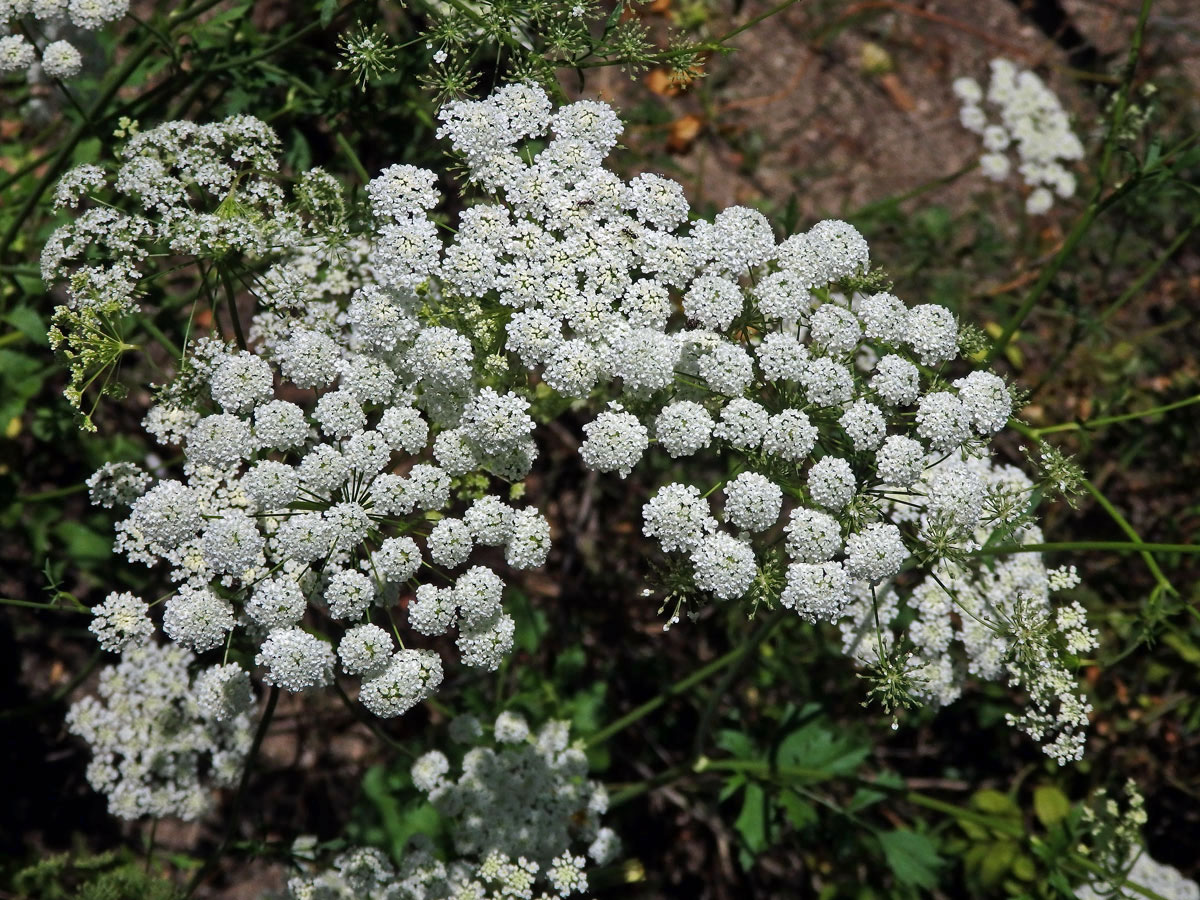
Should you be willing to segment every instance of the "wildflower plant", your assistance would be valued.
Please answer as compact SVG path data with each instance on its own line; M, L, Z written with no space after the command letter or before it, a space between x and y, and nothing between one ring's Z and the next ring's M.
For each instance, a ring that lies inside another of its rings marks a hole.
M585 468L639 484L635 474L660 453L683 474L646 497L643 530L672 562L670 623L708 603L786 609L807 622L839 626L845 653L866 670L870 696L894 706L953 702L968 678L1003 681L1029 695L1026 709L1009 717L1060 763L1081 757L1088 709L1069 667L1096 642L1079 605L1054 606L1050 593L1077 580L1040 563L1034 500L1044 486L993 460L989 442L1012 415L1012 395L1001 377L960 364L959 323L941 306L904 304L870 267L868 244L850 224L828 219L779 243L761 213L734 206L710 222L692 218L680 185L650 173L625 182L603 166L623 127L609 105L585 100L555 109L543 89L523 83L443 107L441 129L478 194L447 241L431 214L440 200L434 173L397 163L366 185L366 209L354 209L333 179L317 169L300 177L290 199L278 181L277 143L264 123L243 117L206 127L173 122L131 138L112 184L122 201L88 208L54 234L42 257L46 275L70 280L57 340L86 354L90 321L115 321L147 301L161 252L192 261L211 307L221 306L237 341L189 339L175 379L160 387L143 427L163 445L183 453L178 472L149 475L130 465L104 467L91 482L96 502L130 508L117 527L117 549L132 562L165 567L173 587L159 605L117 591L95 609L92 629L107 650L172 655L181 673L196 653L204 664L202 716L235 689L243 710L252 679L289 692L323 688L344 674L359 680L358 700L377 717L399 716L435 693L443 681L449 633L460 665L495 671L514 644L515 620L504 610L504 571L544 565L551 531L537 508L507 502L538 456L538 424L570 403L594 411L578 451ZM516 846L491 838L470 844L488 870L546 874L559 892L576 883L574 857L547 850L522 863ZM97 166L72 170L58 190L65 206L101 189L110 176ZM418 765L435 802L474 803L438 776L439 757ZM92 742L98 767L117 750L82 710L74 727ZM120 800L135 775L93 781L132 814L152 808ZM517 721L496 721L496 740L525 741ZM158 626L171 644L141 647Z

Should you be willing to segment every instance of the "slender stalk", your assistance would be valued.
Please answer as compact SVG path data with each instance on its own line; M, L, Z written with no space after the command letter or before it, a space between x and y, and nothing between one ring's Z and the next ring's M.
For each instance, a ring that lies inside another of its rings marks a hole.
M42 502L57 499L86 491L88 489L86 484L82 483L30 494L18 495L17 500L22 502L31 503Z
M1141 556L1160 587L1170 594L1177 595L1177 591L1166 577L1150 552L1150 546L1144 542L1129 522L1091 481L1085 479L1083 483L1086 489L1108 514L1118 526L1133 542L1141 547Z
M371 180L369 175L355 151L343 133L338 131L335 136L335 140L338 145L347 156L350 163L356 174L361 180L364 186Z
M218 266L218 272L225 290L227 306L236 340L241 350L246 352L248 345L242 327L236 300L236 291L229 273L224 267Z
M933 179L895 196L886 197L881 200L870 203L846 214L847 220L859 219L870 215L879 210L894 206L953 183L966 174L978 168L978 161L968 164L949 174Z
M228 815L221 840L214 852L192 878L185 891L185 897L191 897L204 879L215 868L230 843L247 789L254 764L274 714L279 695L279 688L272 685L268 697L267 704L259 723L246 759L242 775Z
M1092 482L1085 479L1083 483L1086 489L1118 526L1131 540L1156 581L1157 589L1178 597L1178 592L1162 571L1152 554L1154 547L1172 548L1161 552L1196 552L1192 550L1181 551L1177 548L1191 545L1152 545L1146 543L1128 521ZM1010 425L1017 431L1041 444L1046 442L1034 430L1016 420L1010 420ZM1200 618L1200 613L1190 606L1186 607L1195 617ZM1107 548L1123 550L1130 545L1122 544L1117 547ZM1105 549L1094 547L1084 549Z
M91 611L81 605L78 607L60 606L56 605L52 602L42 602L30 601L12 598L0 598L0 606L9 606L41 610L78 613L89 613Z
M1099 214L1130 190L1138 181L1133 176L1117 188L1105 199L1104 195L1117 137L1124 119L1134 74L1141 49L1145 28L1153 0L1142 0L1139 16L1132 38L1121 85L1101 155L1096 185L1089 203L1070 231L1061 248L1050 263L1042 272L1017 311L1011 316L985 358L985 365L989 365L1006 350L1013 336L1023 323L1088 231Z
M740 676L754 652L768 637L784 614L784 609L774 611L769 618L762 622L754 633L747 641L742 655L725 671L715 687L704 710L693 740L692 757L698 760L703 753L709 733L715 720L717 707L721 700L726 694L736 678Z
M727 32L713 42L720 47L733 38L761 22L782 12L800 0L783 0L781 2L743 24Z
M1200 545L1188 544L1147 543L1139 540L1130 542L1110 541L1054 542L1032 544L1009 544L988 546L972 551L969 555L980 556L988 556L1027 552L1046 552L1085 551L1089 550L1146 554L1153 553L1173 553L1200 554Z
M781 0L783 1L743 24L734 28L717 38L690 46L668 50L649 55L643 59L647 63L657 63L666 62L674 58L691 54L710 52L727 52L731 49L724 45L730 40L752 27L792 6L801 0ZM585 56L570 63L573 68L583 69L607 66L619 63L620 59L608 55L594 60L588 60Z
M183 353L181 348L177 345L151 320L149 316L141 316L139 322L140 326L164 348L174 358L182 358Z
M322 27L319 21L314 21L303 26L295 32L263 50L226 61L208 69L208 73L216 73L230 70L268 58L303 37L315 30ZM331 24L354 6L357 0L351 0L340 7L334 14L331 20Z
M396 741L380 729L377 724L362 708L355 705L342 686L335 678L333 684L339 699L356 720L367 727L374 736L393 749L402 753L412 760L417 757L411 749Z
M685 692L695 685L703 681L737 661L750 649L752 642L747 641L666 688L655 697L604 727L587 740L586 745L592 747L601 744L630 725L639 721L660 707L669 699ZM773 629L783 617L779 617L768 623L768 630ZM756 647L761 643L761 639L752 643Z
M1049 434L1071 431L1087 431L1126 421L1139 419L1171 411L1200 403L1200 394L1187 399L1141 411L1137 411L1118 415L1065 423L1032 429L1033 436L1040 437Z
M1158 258L1111 304L1099 318L1100 325L1104 324L1133 297L1140 293L1146 285L1158 272L1162 267L1187 241L1195 230L1200 226L1200 215L1197 215Z

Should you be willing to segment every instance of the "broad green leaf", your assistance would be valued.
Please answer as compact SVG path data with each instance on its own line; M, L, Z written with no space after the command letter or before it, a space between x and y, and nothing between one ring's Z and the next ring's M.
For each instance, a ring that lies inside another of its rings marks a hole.
M730 753L740 759L749 759L757 755L754 743L750 737L742 732L726 729L717 732L715 739L716 746Z
M1036 867L1032 858L1025 854L1021 854L1013 861L1012 872L1015 877L1023 881L1033 881L1036 875Z
M898 881L903 884L928 889L933 888L937 883L937 870L944 864L929 836L914 831L898 829L877 834L888 865Z
M1014 800L1008 794L992 789L983 789L975 793L971 799L971 805L981 811L1005 818L1019 817L1020 811Z
M22 306L13 309L4 316L5 320L17 330L31 341L41 346L48 346L47 327L45 321L32 307Z
M982 883L986 886L991 887L999 884L1009 872L1018 853L1017 843L1007 840L994 842L986 846L987 851L978 861L978 875Z
M106 560L112 555L112 538L108 535L103 535L76 521L66 520L59 523L53 530L55 535L64 543L67 557L76 560Z
M1034 808L1035 814L1040 822L1047 827L1054 825L1064 819L1070 813L1071 805L1069 799L1056 787L1049 785L1043 785L1036 788L1034 792Z
M766 830L765 799L762 787L756 784L748 784L745 791L741 810L734 824L735 829L741 836L750 853L757 854L768 846Z
M776 759L779 766L814 769L832 776L839 774L848 774L854 771L871 750L868 746L844 735L835 736L831 730L820 722L812 722L788 734L779 746Z
M779 798L779 802L789 822L797 829L802 829L817 822L818 818L816 811L812 804L791 790L784 790Z

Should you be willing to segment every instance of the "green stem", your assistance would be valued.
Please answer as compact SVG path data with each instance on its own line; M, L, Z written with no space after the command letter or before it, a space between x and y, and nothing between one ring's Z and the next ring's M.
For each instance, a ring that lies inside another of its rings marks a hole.
M1122 531L1136 544L1142 548L1141 556L1160 587L1170 594L1177 595L1178 593L1157 564L1149 549L1152 545L1146 544L1128 521L1096 486L1089 480L1084 479L1083 483L1084 487L1109 515Z
M1175 553L1200 554L1200 545L1184 544L1149 543L1138 540L1129 542L1111 541L1052 542L1042 543L993 545L971 551L971 555L980 556L988 556L1027 552L1051 552L1096 550L1101 551L1139 553L1147 556L1151 553Z
M952 173L928 181L903 193L870 203L846 214L845 218L850 221L869 216L878 211L893 206L897 206L901 203L953 183L966 174L978 168L977 161L964 166Z
M1175 548L1187 547L1191 545L1153 545L1145 543L1129 522L1091 481L1084 479L1082 483L1086 489L1125 534L1137 545L1137 549L1156 581L1157 589L1178 597L1178 592L1167 578L1152 555L1152 548L1157 547ZM1016 431L1042 444L1046 442L1035 431L1017 420L1010 420L1010 424ZM1189 605L1188 610L1199 619L1200 614ZM1177 548L1162 552L1180 552ZM1129 545L1120 544L1119 548L1123 549ZM1196 552L1190 550L1182 552Z
M1032 429L1033 436L1040 438L1044 435L1068 431L1086 431L1125 421L1143 418L1171 411L1200 403L1200 394L1187 399L1141 411L1137 411L1118 415L1065 423Z
M289 36L281 39L274 44L261 51L223 62L208 69L208 73L216 73L230 70L268 58L313 31L322 27L318 20L305 25ZM357 0L351 0L335 11L330 24L354 6Z
M0 605L34 609L76 613L90 613L89 609L81 604L76 607L68 607L55 605L53 602L39 602L23 600L12 598L0 598Z
M1023 323L1088 231L1099 214L1130 190L1139 180L1133 176L1114 190L1107 198L1103 198L1116 141L1128 104L1128 99L1148 17L1153 0L1143 0L1126 61L1126 67L1101 156L1096 185L1089 203L1084 212L1075 223L1057 254L1041 274L1018 309L1010 318L985 358L985 365L989 365L1005 351L1013 336Z
M1164 253L1149 266L1105 311L1098 320L1102 326L1134 296L1141 292L1146 285L1158 272L1165 263L1178 251L1200 224L1200 215L1197 215L1168 247Z
M749 639L740 658L724 672L714 689L706 705L694 737L692 748L692 758L700 759L704 751L708 736L716 717L717 706L728 691L734 680L741 674L756 648L760 646L774 629L779 620L784 616L786 610L778 609L759 626Z
M340 700L354 718L369 729L374 736L393 749L402 753L414 761L417 755L409 748L398 742L381 730L366 711L355 705L342 686L335 679L333 683L336 692Z
M642 719L660 707L669 699L685 692L695 685L705 680L738 660L750 649L752 642L748 641L671 685L655 697L604 727L589 738L586 743L589 748L603 743L630 725ZM777 618L768 624L768 630L773 629L783 618ZM756 648L764 637L753 644Z
M236 291L229 273L224 267L218 266L218 273L225 290L228 310L237 343L243 352L249 348L243 332L236 300Z
M243 772L228 816L220 843L214 852L192 878L185 892L185 897L191 897L205 877L216 867L230 842L251 775L252 769L274 714L279 695L279 687L272 686L268 697L267 704L259 723L245 761Z
M364 186L371 180L369 175L358 156L343 133L339 130L335 136L335 140L338 145L346 155L350 162L353 169L361 180Z
M86 484L82 483L31 494L19 495L16 499L21 502L32 503L40 502L57 499L85 491L88 489Z
M720 47L730 40L757 24L780 13L795 4L799 0L784 0L759 15L719 37L714 43Z
M182 358L183 352L148 316L140 317L139 325L152 337L173 357Z
M1134 77L1153 0L1142 0L1137 21L1133 33L1113 111L1112 117L1102 152L1098 177L1102 185L1107 180L1109 169L1116 147L1117 139L1127 111Z

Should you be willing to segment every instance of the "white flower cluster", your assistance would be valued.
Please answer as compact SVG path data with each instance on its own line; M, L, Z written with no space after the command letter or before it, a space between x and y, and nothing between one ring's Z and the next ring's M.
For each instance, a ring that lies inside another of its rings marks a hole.
M263 267L249 352L206 340L194 345L189 368L145 421L161 441L185 446L184 479L160 481L134 502L117 543L132 560L169 562L181 590L166 605L163 624L171 637L203 652L243 632L257 644L268 682L295 690L330 680L335 651L311 631L331 619L347 623L335 654L344 671L364 677L361 700L380 715L396 715L428 695L442 679L441 659L429 651L394 647L386 619L403 593L411 630L433 638L457 627L459 656L465 664L494 669L513 642L513 622L502 610L500 576L469 561L475 546L502 546L509 566L541 566L550 544L546 520L485 493L464 510L452 509L452 479L490 473L510 482L525 477L537 452L530 402L537 378L559 395L603 408L585 427L579 453L586 468L627 478L658 446L675 461L699 455L736 471L719 493L684 482L664 485L644 506L645 533L685 559L693 595L783 603L810 621L835 621L873 590L885 604L890 580L912 561L937 567L961 560L1012 513L972 465L933 465L939 460L987 459L989 441L1013 412L1006 384L987 371L949 380L959 352L959 325L942 306L908 304L875 286L865 239L848 223L826 220L778 244L763 215L739 206L691 223L680 185L652 174L624 182L602 165L622 129L613 110L584 100L555 110L539 87L510 84L485 100L452 102L442 112L442 130L490 199L466 208L448 245L428 214L437 201L434 173L397 164L367 186L374 223L368 235L351 239L331 227L341 198L321 175L305 176L298 214L271 180L275 142L263 124L239 118L213 127L170 124L132 140L116 184L140 211L126 216L115 203L88 210L53 236L42 259L49 277L72 271L75 304L110 288L131 299L151 246ZM68 205L106 180L97 167L69 172L59 198ZM194 200L211 185L240 197L224 215Z
M960 77L953 82L953 91L961 102L960 121L965 128L980 136L985 151L980 160L980 168L985 177L995 181L1004 181L1013 169L1011 155L1015 153L1017 173L1031 190L1026 200L1026 210L1033 215L1043 214L1051 208L1055 197L1071 198L1076 190L1076 178L1061 162L1082 159L1084 147L1071 127L1069 118L1056 95L1031 71L1019 69L1008 59L996 58L990 62L991 79L986 92L974 78ZM985 101L997 110L994 120L981 104Z
M411 402L426 399L399 357L352 351L354 335L300 328L260 356L209 342L198 349L196 364L208 389L187 408L190 428L176 436L184 444L184 478L159 481L133 502L128 517L118 524L117 547L134 562L168 562L179 589L165 604L162 627L170 638L202 653L243 635L256 644L265 682L294 692L330 683L335 665L335 649L303 625L327 631L331 621L345 624L336 652L343 671L363 678L360 700L380 717L401 714L434 691L442 679L441 659L434 651L394 647L395 605L408 591L407 619L412 631L431 638L456 628L462 662L494 670L513 642L514 621L502 610L503 580L487 566L465 566L475 546L501 546L511 567L541 566L549 547L547 523L535 510L514 509L492 495L481 496L452 517L451 477L443 468L414 456L429 447L435 429ZM523 472L536 451L527 442L532 425L525 400L485 389L464 403L460 427L442 430L439 437L458 432L473 472L491 455L518 447ZM286 399L288 374L319 392L317 401L305 407ZM511 456L501 462L508 472L518 467Z
M569 726L567 722L549 721L534 735L522 715L505 712L494 722L492 747L480 743L481 728L477 720L467 716L452 722L451 737L470 746L462 757L461 775L453 781L449 759L438 750L419 757L412 769L413 781L449 823L456 858L448 862L436 858L431 842L421 835L410 842L398 867L394 868L375 850L355 850L341 856L330 871L289 881L290 900L321 898L352 900L396 900L413 896L431 900L561 899L587 891L587 857L600 866L612 861L621 851L616 833L598 824L609 803L603 786L588 780L585 753L569 744ZM586 856L572 848L586 848Z
M241 117L212 126L172 123L135 136L127 145L113 187L136 211L127 215L110 205L87 210L52 236L43 256L48 275L71 273L72 304L92 303L100 291L132 304L143 265L155 246L180 255L230 257L270 264L257 287L259 306L248 351L205 339L193 344L187 366L146 418L145 427L162 442L184 446L183 478L154 482L134 467L108 465L89 482L96 503L132 505L118 529L117 548L135 562L168 562L178 589L165 603L161 624L168 637L201 654L234 641L251 642L265 682L294 692L330 683L337 666L363 680L359 699L378 716L397 716L433 692L442 680L441 658L432 651L396 645L398 604L408 593L407 618L412 631L431 638L456 629L461 661L494 670L513 643L514 623L500 606L504 583L490 568L467 565L475 547L501 547L511 568L540 567L549 549L549 527L537 510L515 508L487 493L454 510L453 478L488 471L508 480L524 477L537 453L527 399L478 385L471 342L456 328L419 322L417 286L429 280L424 268L434 227L424 213L433 202L429 174L394 166L368 186L379 225L372 245L360 240L348 249L328 224L295 213L270 175L278 169L275 136L259 121ZM114 649L149 623L110 599L95 630ZM59 186L59 202L70 205L103 185L107 174L93 166L73 170ZM308 173L300 190L301 207L337 206L319 174ZM345 624L341 640L325 640L331 621Z
M939 561L911 590L899 591L894 584L854 584L848 589L854 598L840 624L845 652L864 665L877 665L897 648L902 652L913 696L938 707L957 700L968 678L1006 682L1028 694L1029 706L1021 715L1009 714L1008 721L1042 743L1045 753L1061 763L1081 758L1091 709L1062 658L1062 651L1081 656L1096 647L1096 630L1088 628L1084 611L1076 602L1053 608L1051 592L1070 583L1048 572L1039 553L1028 552L997 558L989 565L950 559ZM1038 526L1020 521L1035 487L1021 471L980 458L950 458L933 462L909 491L893 493L892 520L923 534L979 546L998 534L1011 544L1040 544L1044 539ZM891 627L906 621L901 631Z
M181 647L140 641L124 650L120 662L100 671L99 697L85 696L71 707L67 719L69 730L92 746L93 758L86 771L90 785L108 796L110 813L123 818L174 816L194 821L211 807L213 787L236 784L252 740L252 724L248 711L253 699L248 674L235 665L210 667L193 678L188 673L195 656Z
M37 23L31 30L43 36L94 31L124 16L129 6L128 0L4 0L0 5L0 76L17 72L27 73L32 77L37 67L52 79L70 79L82 71L83 59L79 49L67 39L48 40L40 38L34 44L19 28L20 22Z
M131 136L120 151L121 161L112 173L95 164L83 164L67 172L56 186L55 206L77 208L85 197L98 195L111 188L117 200L88 208L54 232L41 252L42 277L49 283L65 278L70 308L109 307L117 314L130 312L136 306L140 269L151 254L163 252L185 255L237 253L256 261L278 248L311 245L302 216L290 209L274 175L278 170L279 140L269 127L251 116L236 116L207 126L177 120ZM315 272L307 291L310 295L319 291Z

